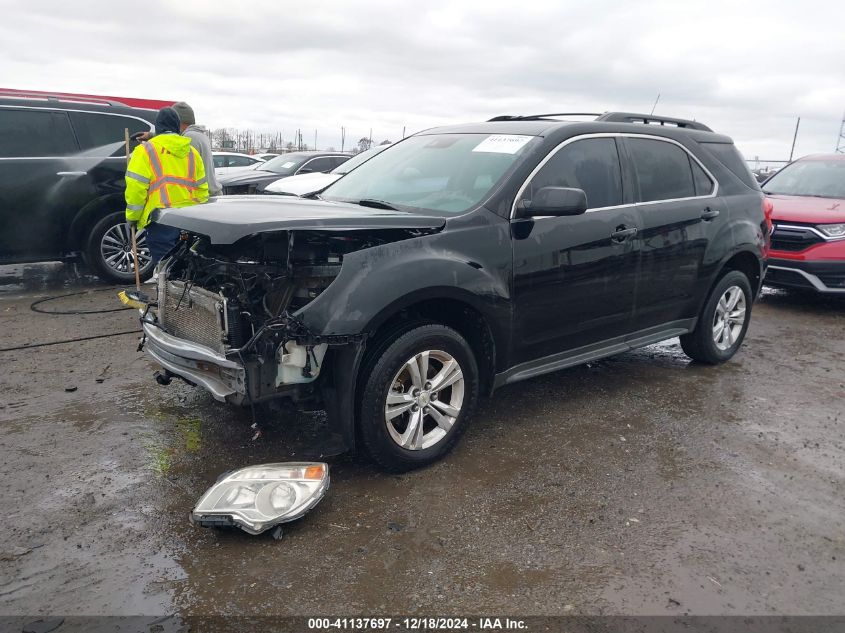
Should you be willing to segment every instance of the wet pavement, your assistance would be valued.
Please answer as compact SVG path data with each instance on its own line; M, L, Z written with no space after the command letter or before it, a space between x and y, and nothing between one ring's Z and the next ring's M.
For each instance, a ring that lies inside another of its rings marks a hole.
M0 553L0 615L191 614L534 614L843 614L845 570L845 302L768 290L756 306L746 343L734 361L716 368L690 364L675 340L504 388L484 403L455 452L434 467L400 476L382 474L359 458L332 460L332 486L324 502L303 520L287 527L283 541L193 527L186 516L196 500L221 472L247 464L307 457L322 416L279 409L259 412L267 432L253 443L248 412L214 402L206 393L183 384L160 387L152 380L153 365L136 351L137 335L129 334L35 347L47 343L137 330L136 313L56 314L116 309L116 290L60 264L33 266L0 267L0 386L0 494L5 526Z

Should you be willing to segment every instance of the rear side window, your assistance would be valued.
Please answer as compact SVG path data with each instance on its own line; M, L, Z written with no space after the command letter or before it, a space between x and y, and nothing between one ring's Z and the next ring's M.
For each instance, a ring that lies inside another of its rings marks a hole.
M82 150L86 151L103 149L107 155L116 156L124 156L125 150L123 143L127 127L130 135L136 132L151 130L151 125L135 118L115 115L80 112L69 112L70 117Z
M726 167L744 183L753 189L758 189L759 185L749 169L746 162L743 157L733 144L729 143L715 143L703 142L699 143L708 150Z
M623 203L621 171L617 147L614 139L610 138L582 139L565 146L548 161L533 178L523 194L523 199L531 200L540 188L549 186L579 188L586 192L588 208L597 208L620 205Z
M630 138L627 141L637 177L639 182L641 201L646 202L693 197L697 196L689 157L686 151L674 144L662 141L648 139Z
M327 172L333 168L333 159L330 157L321 157L308 161L299 169L314 172Z
M220 168L224 167L225 163L225 156L218 155L214 155L213 158L213 163L215 168Z
M227 167L245 167L253 164L258 161L256 161L245 156L229 156Z
M78 151L66 113L44 110L11 110L3 108L0 112L0 157L54 157L71 155Z

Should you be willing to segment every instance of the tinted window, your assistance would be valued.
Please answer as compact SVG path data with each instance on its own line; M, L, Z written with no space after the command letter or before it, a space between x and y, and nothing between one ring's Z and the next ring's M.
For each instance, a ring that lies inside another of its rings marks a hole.
M332 167L333 169L348 161L350 157L344 156L338 156L336 157L332 157L331 162L332 160Z
M540 188L549 186L579 188L586 192L588 208L596 208L623 204L620 162L615 140L611 138L597 138L577 141L565 146L550 159L533 178L523 194L523 199L530 200Z
M326 172L331 170L334 166L332 157L322 157L320 158L316 158L304 164L301 169L306 171L310 170L312 172Z
M674 144L662 141L629 137L628 142L634 167L639 183L641 201L646 202L691 197L696 195L690 163L687 152Z
M224 167L226 157L224 156L218 155L214 155L213 158L214 167L216 168L220 168Z
M78 151L67 115L62 112L27 110L11 110L3 108L0 112L0 157L50 157L71 155Z
M743 182L750 187L754 189L758 189L759 185L751 173L743 157L733 144L729 143L701 143L701 145L711 152L724 165Z
M247 157L243 156L228 156L228 167L245 167L251 165L256 161Z
M712 194L714 183L710 178L696 161L690 157L690 162L692 169L694 182L695 186L696 194L700 196Z
M126 150L122 143L125 137L125 128L129 130L130 135L136 132L151 130L151 125L137 119L128 117L94 113L70 112L69 114L80 145L83 151L99 148L104 148L108 155L123 156ZM121 143L118 147L110 148L116 143Z

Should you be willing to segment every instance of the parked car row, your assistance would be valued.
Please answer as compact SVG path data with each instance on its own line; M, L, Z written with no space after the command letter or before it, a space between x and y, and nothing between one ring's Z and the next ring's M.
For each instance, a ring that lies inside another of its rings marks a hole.
M129 231L123 219L125 151L121 141L125 127L132 133L152 129L153 111L95 99L65 99L29 96L0 98L0 214L6 228L0 235L0 262L8 263L82 257L101 278L122 284L133 280L135 263L131 255ZM805 157L769 176L763 185L773 209L775 224L767 284L837 294L845 291L845 211L845 193L842 189L843 158L839 155ZM314 195L386 148L381 146L353 157L332 152L295 152L287 154L250 155L217 151L213 160L226 194L270 193L303 196ZM153 273L143 231L139 235L139 262L143 278Z

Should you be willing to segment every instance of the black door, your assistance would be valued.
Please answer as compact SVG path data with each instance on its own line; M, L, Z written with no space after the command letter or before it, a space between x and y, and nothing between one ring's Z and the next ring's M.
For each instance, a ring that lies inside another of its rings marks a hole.
M32 108L0 108L0 227L0 261L34 261L58 256L64 252L67 230L74 213L85 201L86 186L79 186L85 170L74 157L78 149L66 112Z
M638 285L635 314L635 326L638 331L658 327L695 316L702 263L712 234L724 218L723 202L715 194L715 182L689 152L673 141L650 138L626 137L624 141L638 188L640 219L642 223L639 235L641 252L641 272L643 281Z
M582 188L587 194L588 212L580 216L527 218L512 221L514 272L514 294L516 334L511 359L516 364L604 342L630 333L639 253L637 248L636 231L639 225L638 212L627 189L623 183L616 139L604 137L576 140L564 146L539 170L523 193L520 199L529 199L543 185Z

